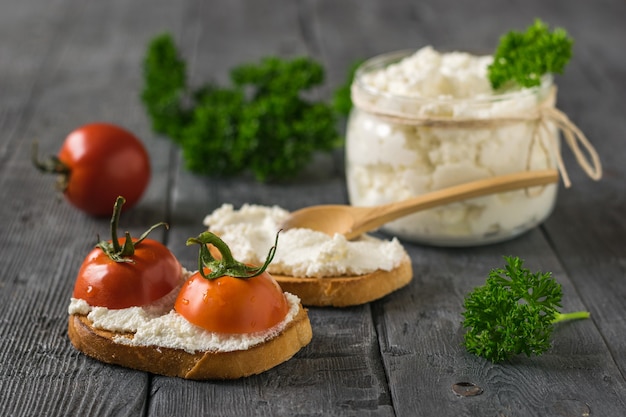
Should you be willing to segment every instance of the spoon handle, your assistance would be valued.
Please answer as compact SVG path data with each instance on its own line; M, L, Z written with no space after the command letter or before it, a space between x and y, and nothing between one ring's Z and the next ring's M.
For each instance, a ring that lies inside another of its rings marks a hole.
M353 228L345 235L349 239L358 236L368 231L374 230L387 223L418 211L471 198L530 187L556 183L560 177L556 170L538 170L536 171L526 171L483 179L450 187L425 194L406 200L373 207L364 208L354 215Z

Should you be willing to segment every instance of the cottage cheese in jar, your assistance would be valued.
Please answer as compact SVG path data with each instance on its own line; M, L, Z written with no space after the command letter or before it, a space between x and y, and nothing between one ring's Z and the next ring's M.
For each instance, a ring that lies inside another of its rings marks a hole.
M538 109L543 106L555 107L555 92L551 77L545 77L539 87L494 94L487 76L487 67L492 61L492 56L477 56L459 52L440 53L430 47L425 47L416 52L399 52L373 58L359 67L352 88L353 108L348 123L346 137L346 172L350 203L356 206L373 206L401 200L473 180L530 170L556 169L556 155L559 151L559 137L556 128L537 117ZM415 213L386 225L383 230L405 239L427 244L447 246L469 246L506 240L534 227L546 219L552 210L556 199L557 184L475 198Z

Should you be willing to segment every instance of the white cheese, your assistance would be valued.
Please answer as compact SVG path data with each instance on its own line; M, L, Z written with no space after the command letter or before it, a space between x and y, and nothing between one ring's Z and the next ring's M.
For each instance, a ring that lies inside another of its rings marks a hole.
M180 289L180 285L162 298L146 306L117 309L90 306L86 301L80 299L72 298L67 313L86 315L95 328L121 333L133 333L133 338L118 336L113 339L117 343L134 346L151 346L181 349L191 353L207 351L224 352L239 350L245 350L262 343L278 335L293 319L298 314L300 302L298 297L289 293L284 293L290 308L287 315L281 322L266 331L249 334L229 334L210 332L190 323L173 309L175 300ZM190 271L183 271L185 279L190 276Z
M114 342L128 345L166 347L184 350L191 353L202 351L217 351L222 352L247 349L275 337L292 321L299 311L300 299L289 293L284 293L289 305L289 311L283 321L267 331L252 334L236 335L210 332L188 322L172 308L182 285L192 273L184 269L180 285L162 298L148 305L115 310L102 307L90 306L86 301L72 298L68 310L69 314L85 314L95 328L122 333L133 333L133 338L118 336L114 338ZM331 237L321 233L303 229L294 229L280 233L278 249L268 271L275 274L312 277L322 277L365 274L380 269L388 271L398 266L407 255L397 239L386 241L367 236L357 241L348 241L340 235ZM262 264L274 243L281 224L290 213L281 208L252 205L245 205L235 211L232 205L225 204L205 218L205 224L228 244L235 258L242 262Z
M366 235L355 241L348 241L339 233L332 237L320 232L304 229L283 230L279 235L277 249L268 270L272 274L300 277L315 277L319 278L366 274L379 270L389 271L398 266L407 256L404 249L397 239L383 240ZM204 223L210 231L217 234L229 246L234 257L240 261L253 264L262 264L275 241L276 235L284 221L289 216L289 212L277 206L270 207L258 205L245 204L237 211L231 204L224 204L205 218Z
M374 71L363 75L362 82L369 87L379 92L388 93L399 96L419 98L473 98L492 94L492 89L487 77L487 67L494 61L491 55L477 56L460 52L440 53L430 46L426 46L395 64L390 65L378 71Z
M362 101L362 108L353 109L347 126L346 145L346 173L350 202L357 206L374 206L402 200L465 182L520 171L555 167L554 147L558 147L558 136L553 126L544 129L537 124L537 120L506 123L480 124L470 127L412 124L411 119L433 118L484 120L530 114L547 97L551 87L550 79L539 89L522 89L501 95L495 95L487 77L487 68L493 58L489 56L477 56L461 52L441 53L429 46L386 66L362 72L352 87ZM551 212L556 196L556 184L528 191L523 190L473 199L416 213L386 225L383 229L400 237L421 242L446 245L480 244L511 237L541 222ZM396 115L400 118L383 118L380 114Z

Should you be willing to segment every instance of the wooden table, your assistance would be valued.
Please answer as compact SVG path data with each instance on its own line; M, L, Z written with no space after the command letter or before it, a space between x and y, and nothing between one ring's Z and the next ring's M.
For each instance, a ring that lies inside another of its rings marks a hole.
M163 1L1 0L0 5L0 222L0 416L245 416L334 416L626 416L626 141L626 24L626 2L618 0L578 1L566 0L466 1L439 0ZM74 351L66 335L67 308L77 268L99 234L108 234L108 219L94 219L72 208L54 191L52 178L40 175L29 162L31 144L36 138L43 153L55 153L70 130L89 121L109 121L126 127L141 137L148 149L154 171L150 186L140 204L124 216L121 224L135 234L164 219L172 228L155 233L190 269L195 267L196 249L183 246L186 238L201 232L203 216L224 203L278 204L290 210L311 204L347 202L342 151L318 158L299 178L283 183L258 184L249 176L218 180L193 175L183 169L178 149L171 142L152 133L138 94L142 84L141 64L149 38L166 31L172 33L189 62L190 82L226 81L228 68L269 55L309 55L323 62L328 81L318 94L326 98L343 80L350 63L385 52L430 44L440 49L492 50L503 32L527 27L535 17L566 28L576 41L573 60L558 81L560 107L589 137L601 156L605 174L600 182L591 181L578 167L569 150L562 151L574 187L560 190L555 211L543 225L509 242L481 247L449 249L403 243L412 258L415 278L408 287L370 305L344 309L311 308L309 312L314 332L313 341L290 361L261 375L229 382L196 382L157 376L100 363ZM502 255L520 256L531 270L551 271L564 288L563 310L589 309L592 319L558 326L551 351L539 357L519 357L498 365L464 352L461 315L464 296L474 287L483 283L490 269L504 265ZM461 382L482 389L481 395L461 396L452 388Z

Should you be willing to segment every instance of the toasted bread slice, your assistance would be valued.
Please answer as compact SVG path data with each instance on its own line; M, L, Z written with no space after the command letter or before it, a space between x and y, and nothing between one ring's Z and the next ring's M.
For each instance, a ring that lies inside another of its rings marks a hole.
M408 284L413 278L412 265L410 260L407 256L397 267L389 271L379 270L364 275L320 278L294 277L271 274L281 287L283 291L297 295L301 300L302 304L308 306L323 306L344 307L362 304L379 299Z
M222 352L204 352L190 353L180 349L155 346L139 346L116 343L113 337L120 336L132 338L132 333L122 334L94 328L86 315L69 315L68 335L75 348L87 355L104 362L162 375L198 380L213 379L235 379L261 373L288 360L312 340L312 330L306 310L300 305L298 313L280 334L260 344L245 350Z
M303 305L314 307L345 307L363 304L377 300L409 284L413 277L412 263L407 254L398 266L388 271L380 269L363 275L331 277L299 277L289 276L272 273L272 277L277 281L283 291L293 294L299 297ZM209 250L217 259L221 256L215 248L210 245Z

